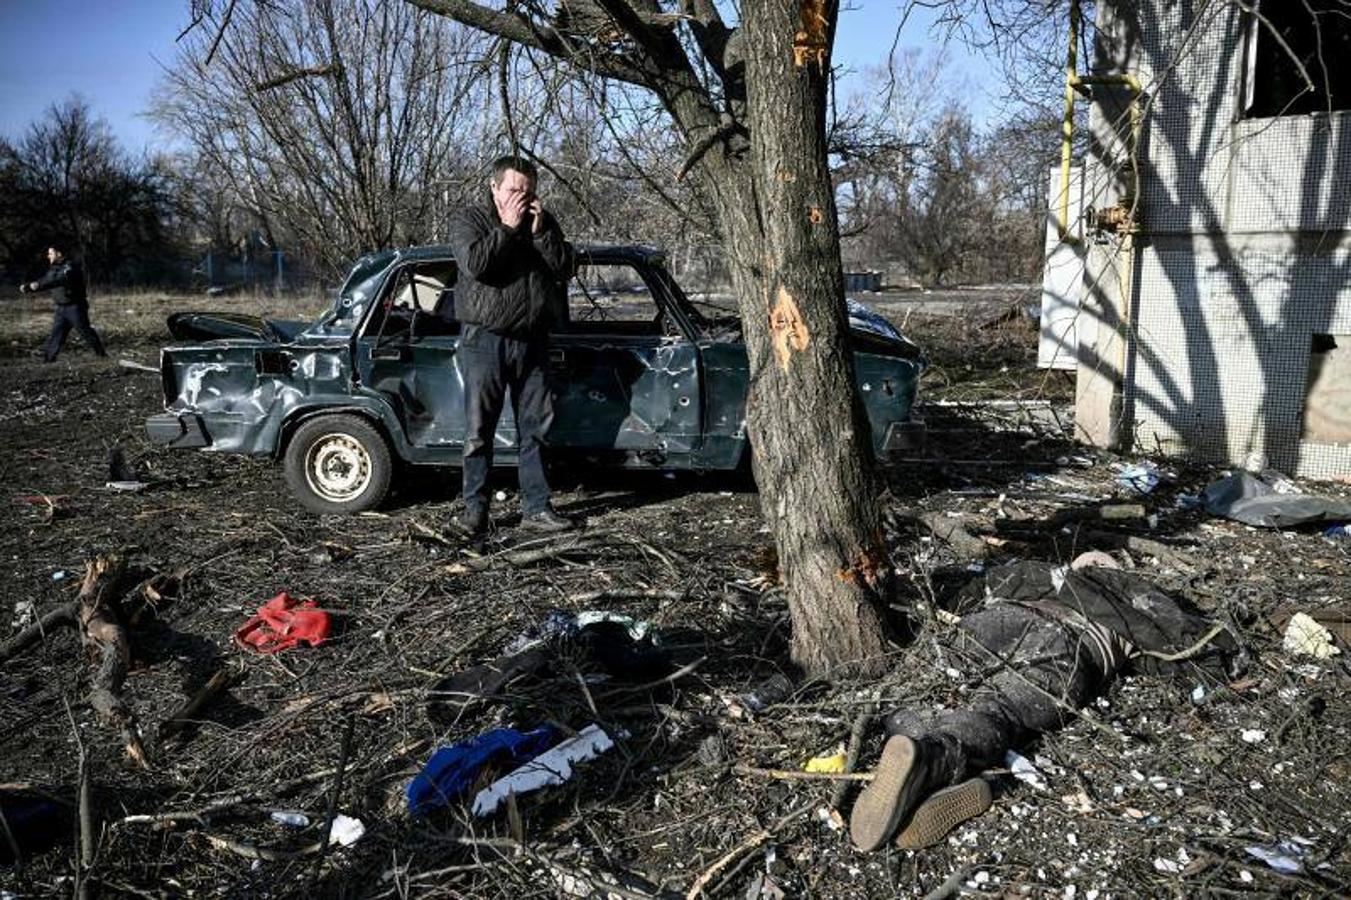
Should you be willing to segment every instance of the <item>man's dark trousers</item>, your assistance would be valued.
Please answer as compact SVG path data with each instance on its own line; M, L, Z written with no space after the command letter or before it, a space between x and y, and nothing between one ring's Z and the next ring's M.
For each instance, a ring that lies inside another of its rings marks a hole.
M61 350L72 328L76 329L95 354L106 357L106 351L99 336L92 326L89 317L89 306L85 303L67 303L56 305L51 331L44 348L44 361L53 363Z
M487 481L492 464L495 432L509 390L515 414L519 445L518 472L523 518L548 509L550 493L543 466L542 446L553 419L552 400L547 382L548 364L547 341L543 338L525 340L501 335L475 325L465 325L456 353L463 380L466 423L466 434L463 455L463 495L468 515L485 514L489 504Z

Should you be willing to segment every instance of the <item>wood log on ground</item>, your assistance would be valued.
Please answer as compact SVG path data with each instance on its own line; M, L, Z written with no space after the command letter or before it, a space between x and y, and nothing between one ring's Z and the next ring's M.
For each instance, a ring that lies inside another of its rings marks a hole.
M148 759L142 742L134 713L122 697L122 687L126 677L130 658L130 645L118 611L117 590L125 572L125 561L117 554L105 554L88 563L77 602L82 641L93 659L94 669L91 678L90 703L103 721L119 731L129 756L142 768L149 768Z
M74 626L76 622L77 603L70 602L48 612L36 622L28 626L0 646L0 663L4 663L51 632L63 627Z
M158 730L159 740L164 741L192 724L197 713L229 686L236 673L229 668L222 668L212 675L204 685L161 723Z

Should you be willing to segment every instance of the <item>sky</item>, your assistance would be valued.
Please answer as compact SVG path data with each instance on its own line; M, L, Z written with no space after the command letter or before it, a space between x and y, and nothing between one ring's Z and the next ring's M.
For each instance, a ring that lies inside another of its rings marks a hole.
M53 104L77 94L88 102L96 115L106 120L123 147L134 152L170 149L170 139L143 116L163 68L176 54L175 38L190 20L188 0L0 0L0 136L16 139ZM902 18L905 0L852 0L841 13L833 61L846 72L838 84L842 95L862 86L861 73L866 67L884 65ZM954 43L946 48L966 104L980 122L989 111L991 102L981 87L991 67ZM917 7L911 14L900 37L900 47L939 47L939 42L931 32L932 11Z

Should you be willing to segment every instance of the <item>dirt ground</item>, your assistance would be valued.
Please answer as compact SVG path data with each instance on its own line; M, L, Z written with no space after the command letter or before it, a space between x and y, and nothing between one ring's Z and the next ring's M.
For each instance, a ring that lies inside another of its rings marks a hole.
M695 887L719 897L1058 896L1345 896L1351 892L1348 653L1323 661L1288 655L1270 616L1284 606L1312 612L1351 597L1351 543L1310 530L1261 531L1208 516L1188 503L1218 471L1163 459L1164 482L1146 497L1116 483L1117 457L1072 446L1061 427L1070 380L1034 370L1035 332L1023 319L980 328L971 319L883 307L932 357L923 388L933 452L892 472L884 502L899 588L895 606L919 625L918 637L896 648L892 675L871 683L807 684L757 716L740 699L771 675L788 673L787 615L752 485L725 477L559 472L558 507L588 519L589 543L532 563L478 562L437 531L455 508L455 472L412 472L380 513L317 518L290 501L273 461L159 450L146 442L141 423L162 406L158 376L94 358L77 342L51 367L35 354L49 315L41 301L11 299L0 304L0 470L7 488L0 531L0 643L29 621L74 599L87 561L116 550L129 561L131 673L123 689L148 744L149 768L138 767L89 705L90 665L74 628L58 628L0 665L0 781L49 795L60 814L55 846L0 871L0 896L71 895L78 879L102 896L684 897ZM940 608L985 566L1016 558L1068 561L1083 550L1118 548L1115 557L1181 599L1235 623L1254 659L1245 675L1227 682L1187 665L1172 678L1126 677L1067 727L1022 750L1043 776L1041 787L993 771L995 806L928 851L856 852L842 829L857 783L773 776L845 744L862 720L861 771L875 762L883 735L872 714L901 706L958 705L989 672L942 649ZM445 675L490 658L553 610L611 609L657 624L685 666L656 685L606 683L570 670L445 725L428 716L428 689ZM403 790L435 749L503 725L532 726L545 720L573 730L597 721L617 744L562 786L524 797L498 819L476 819L461 805L413 820ZM117 356L155 364L166 312L189 307L269 310L273 301L145 296L95 297L94 319ZM329 643L266 657L241 654L229 637L259 605L282 590L315 600L339 622ZM220 669L232 680L179 734L160 740L158 726ZM85 874L72 809L83 770L97 815ZM153 485L139 494L105 489L113 447ZM516 539L512 476L503 474L492 554ZM361 819L366 833L352 845L323 847L321 831L331 812ZM975 543L941 539L918 521L930 512L963 525ZM1143 503L1146 518L1091 522L1102 503ZM273 822L272 810L304 811L305 829ZM1346 485L1302 485L1346 496ZM1289 856L1283 871L1258 856Z

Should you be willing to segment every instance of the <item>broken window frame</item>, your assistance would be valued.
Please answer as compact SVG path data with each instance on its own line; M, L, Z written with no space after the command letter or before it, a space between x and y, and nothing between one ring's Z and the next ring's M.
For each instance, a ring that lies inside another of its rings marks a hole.
M1336 55L1336 34L1328 35L1324 29L1328 17L1337 17L1344 31L1351 34L1351 7L1344 7L1339 0L1283 0L1277 4L1254 0L1245 8L1243 71L1238 119L1259 119L1351 111L1351 90L1341 85L1350 79L1338 79L1334 74L1348 64ZM1314 69L1305 60L1299 60L1316 86L1310 91L1308 87L1287 97L1268 97L1259 92L1259 83L1272 78L1270 69L1283 64L1291 78L1299 78L1299 70L1291 56L1299 57L1303 44L1288 45L1289 30L1277 37L1282 19L1272 19L1263 9L1270 10L1280 9L1280 15L1307 15L1312 17L1316 46L1310 48Z

